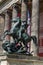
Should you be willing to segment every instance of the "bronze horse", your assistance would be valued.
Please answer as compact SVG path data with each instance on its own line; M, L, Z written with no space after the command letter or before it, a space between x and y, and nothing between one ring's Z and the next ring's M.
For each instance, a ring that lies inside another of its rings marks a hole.
M2 44L3 49L9 53L26 53L27 43L31 41L32 39L35 44L37 47L37 40L36 36L29 36L25 31L27 27L27 24L26 23L22 25L21 26L21 22L20 21L16 22L14 20L14 24L13 29L12 27L10 31L6 30L4 33L4 37L7 35L9 35L13 37L14 41L15 42L11 43L8 41L6 41L6 42ZM22 41L24 46L23 48L22 43ZM25 48L25 50L22 49Z

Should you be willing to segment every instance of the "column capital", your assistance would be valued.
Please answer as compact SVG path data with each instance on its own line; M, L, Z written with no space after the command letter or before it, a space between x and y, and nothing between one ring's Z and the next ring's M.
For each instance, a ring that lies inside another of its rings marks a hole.
M8 9L6 9L3 13L4 15L8 14L10 16L12 12L12 10Z
M13 8L18 12L20 12L20 10L21 4L15 3L17 4L13 4L12 7Z
M2 12L0 15L0 16L4 18L5 18L5 16Z
M23 0L21 1L27 4L29 0Z

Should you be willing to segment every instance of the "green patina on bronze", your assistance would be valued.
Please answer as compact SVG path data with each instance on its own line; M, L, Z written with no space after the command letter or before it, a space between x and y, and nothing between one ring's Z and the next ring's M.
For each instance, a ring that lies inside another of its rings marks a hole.
M25 29L26 29L26 24L25 25L21 25L21 20L18 21L18 20L16 22L13 21L15 26L13 26L13 28L11 28L10 32L8 31L5 32L6 33L5 36L8 35L12 36L14 40L14 43L11 43L8 41L5 42L2 46L4 50L6 50L9 53L11 54L15 52L15 53L26 53L26 48L28 47L26 46L28 42L30 42L32 39L36 46L37 45L37 39L36 36L30 36L25 32ZM23 42L24 47L22 46L22 42ZM20 46L17 46L18 43L20 44ZM16 23L17 23L17 24ZM16 25L15 24L16 24ZM6 32L7 32L7 33ZM25 48L25 49L24 49Z

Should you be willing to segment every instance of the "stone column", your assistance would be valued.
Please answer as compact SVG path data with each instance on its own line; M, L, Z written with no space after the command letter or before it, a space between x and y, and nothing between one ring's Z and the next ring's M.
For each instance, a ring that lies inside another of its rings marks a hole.
M21 9L21 24L22 26L26 26L27 22L27 7L26 2L23 1L25 0L22 0ZM27 32L26 28L25 31ZM26 42L26 44L27 44L27 43ZM23 46L24 48L24 45Z
M5 35L7 32L5 31L10 31L11 23L11 11L9 10L7 10L4 12L5 16L5 22L4 29ZM3 43L5 43L7 42L5 41L10 42L10 36L8 35L6 35L3 41Z
M12 18L11 27L12 29L14 25L14 21L17 21L17 11L15 7L15 4L13 4L12 7ZM11 43L15 41L14 40L12 36L11 35L10 41ZM12 32L12 31L11 30L11 32Z
M28 8L27 13L27 26L28 24L27 30L27 34L31 36L31 25L30 16L30 12ZM28 47L27 52L30 53L30 48L31 42L28 42L27 47Z
M21 11L21 19L22 23L25 21L26 24L26 17L27 11L27 7L24 1L25 0L22 0Z
M3 53L2 44L2 37L4 29L4 14L0 14L0 53Z
M13 6L12 17L12 21L17 21L17 11L15 5L13 3L12 8Z
M0 14L0 42L2 39L1 40L3 32L4 30L4 14Z
M34 34L37 38L37 45L38 43L38 29L39 17L39 0L32 0L32 17L31 24L32 22L31 31L31 36L34 36ZM37 46L34 46L36 45L32 42L34 41L31 41L31 53L33 50L33 56L37 56Z
M10 27L11 23L11 11L10 10L6 10L4 14L5 14L5 24L4 31L9 30L10 30L11 25Z

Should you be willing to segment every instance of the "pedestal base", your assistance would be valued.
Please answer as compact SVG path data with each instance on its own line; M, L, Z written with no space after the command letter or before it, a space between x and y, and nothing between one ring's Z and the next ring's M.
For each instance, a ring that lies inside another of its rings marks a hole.
M0 58L0 65L43 65L43 58L39 57L35 57L26 55L21 55L13 54L7 55L3 54L3 56L1 53Z

